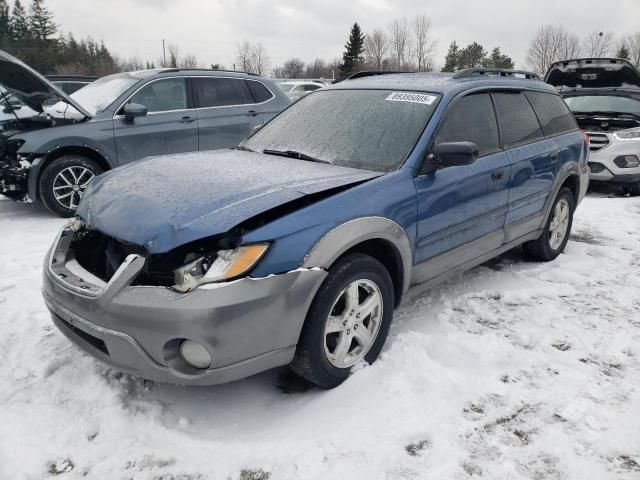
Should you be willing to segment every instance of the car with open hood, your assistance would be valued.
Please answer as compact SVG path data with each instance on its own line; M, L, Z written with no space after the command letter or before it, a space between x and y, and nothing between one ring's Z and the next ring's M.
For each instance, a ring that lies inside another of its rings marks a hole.
M552 260L563 251L569 237L573 213L588 187L587 141L564 102L551 87L530 73L476 69L454 74L394 74L350 80L310 93L278 115L234 149L155 157L130 164L101 175L89 185L74 219L61 230L44 262L43 296L57 327L83 349L113 367L153 380L187 384L218 384L287 364L297 373L320 387L333 387L344 381L356 365L376 360L384 344L394 311L411 285L428 287L521 244L535 259Z
M545 77L545 81L556 87L575 116L578 123L590 138L590 154L591 180L595 182L603 182L621 185L629 193L640 195L640 73L628 60L615 58L584 58L565 60L552 64Z
M38 73L9 54L0 51L0 194L19 200L40 201L55 214L68 217L74 214L85 189L95 176L116 167L148 156L233 147L291 102L270 79L244 73L209 70L160 69L121 73L107 76L86 85L69 96Z

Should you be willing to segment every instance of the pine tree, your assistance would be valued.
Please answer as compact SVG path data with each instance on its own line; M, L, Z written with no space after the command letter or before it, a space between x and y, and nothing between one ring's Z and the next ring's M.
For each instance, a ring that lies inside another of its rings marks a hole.
M447 54L446 54L444 67L442 69L443 72L453 72L457 69L458 65L460 50L455 40L450 45Z
M5 0L0 0L0 45L5 43L11 38L10 20L9 7Z
M31 31L34 37L42 40L46 40L57 32L57 26L53 19L53 13L48 10L44 5L44 0L32 0L30 11L29 23L31 28Z
M507 54L502 54L499 47L495 47L491 52L490 56L486 57L483 62L483 66L492 68L513 69L515 64L511 58Z
M482 66L487 54L482 46L476 42L474 42L465 48L460 51L459 58L459 62L458 67L463 69L466 68L473 68L477 67Z
M11 32L12 39L18 42L23 41L30 37L29 21L25 10L19 0L15 0L10 22Z
M630 53L625 43L622 43L616 54L616 57L619 58L629 60L630 58Z
M365 36L362 32L358 23L354 23L351 29L349 39L345 46L345 50L343 54L343 62L340 67L342 78L344 78L355 72L364 61L363 55L364 51L364 44Z

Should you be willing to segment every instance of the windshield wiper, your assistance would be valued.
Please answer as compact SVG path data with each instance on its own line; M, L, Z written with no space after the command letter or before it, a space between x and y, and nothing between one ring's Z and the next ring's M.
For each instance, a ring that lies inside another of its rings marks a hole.
M332 162L322 159L317 158L298 151L291 150L279 151L281 150L264 149L262 153L270 155L274 155L297 159L307 161L326 164L332 164Z
M250 152L255 152L255 151L243 145L239 145L234 149L238 150Z
M640 119L640 115L635 114L627 112L605 111L573 111L574 115L595 116L621 117L633 118Z

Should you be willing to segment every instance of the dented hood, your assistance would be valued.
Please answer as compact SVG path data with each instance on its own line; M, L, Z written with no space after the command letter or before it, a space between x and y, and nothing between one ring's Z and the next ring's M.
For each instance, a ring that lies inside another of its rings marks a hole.
M158 157L135 162L100 175L88 187L77 212L91 227L120 240L143 246L151 253L162 253L184 244L210 236L225 233L242 222L281 205L311 194L349 185L379 176L380 172L373 172L237 150L220 150Z
M545 82L562 89L578 89L603 88L640 89L640 73L631 63L624 59L606 58L587 58L560 61L552 64L545 76Z

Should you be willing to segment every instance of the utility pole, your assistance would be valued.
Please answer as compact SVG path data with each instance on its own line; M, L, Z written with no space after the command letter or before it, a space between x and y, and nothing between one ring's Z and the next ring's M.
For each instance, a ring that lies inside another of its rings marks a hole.
M164 38L162 38L162 42L163 58L163 67L166 67L166 55L165 46L165 42Z

